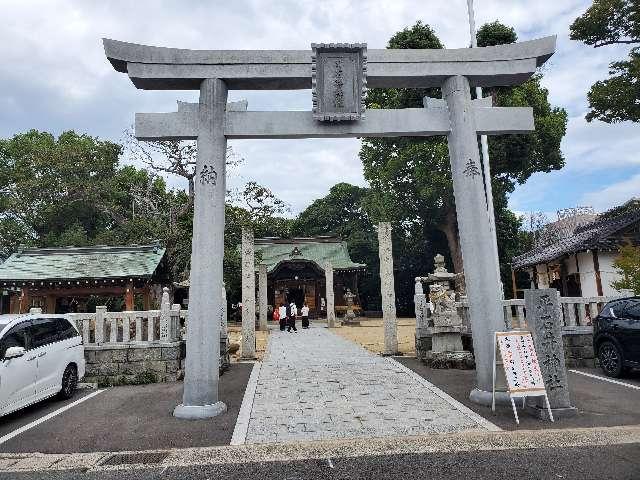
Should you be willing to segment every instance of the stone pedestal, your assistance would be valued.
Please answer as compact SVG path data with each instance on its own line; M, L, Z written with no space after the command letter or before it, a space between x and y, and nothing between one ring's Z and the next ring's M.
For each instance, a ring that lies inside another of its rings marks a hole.
M525 290L525 306L527 313L527 324L531 330L551 409L554 416L562 417L573 416L577 414L577 409L571 405L566 367L565 363L562 333L562 313L559 298L559 292L555 289L542 289L538 290ZM548 415L543 397L532 397L527 400L527 411L541 418L546 418Z
M397 330L397 324L395 298L391 229L390 222L383 222L378 225L379 254L380 264L381 291L384 331L384 355L394 355L398 353Z
M241 249L242 253L242 335L241 358L247 360L255 359L255 323L256 319L255 310L255 265L254 242L253 232L249 229L243 229Z
M220 326L218 319L222 299L219 293L223 280L224 234L226 181L226 157L227 143L224 134L224 121L228 87L220 79L206 79L201 82L198 115L197 160L196 165L193 230L190 279L189 325L187 335L183 402L174 409L174 416L181 418L205 418L215 416L227 410L225 404L218 401Z

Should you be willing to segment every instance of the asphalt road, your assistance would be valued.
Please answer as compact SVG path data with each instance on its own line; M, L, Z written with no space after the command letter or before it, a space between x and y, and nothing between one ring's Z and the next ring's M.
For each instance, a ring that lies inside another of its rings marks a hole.
M186 421L172 417L172 409L182 401L182 382L110 388L0 445L0 452L26 452L59 453L161 449L224 445L229 445L247 383L253 364L235 364L220 378L219 397L227 404L228 412L213 419ZM0 419L0 437L52 412L68 403L92 392L80 391L70 402L47 401Z
M607 447L514 450L444 454L395 455L320 460L213 465L181 467L130 469L115 471L12 473L11 480L34 480L38 479L57 480L155 480L164 479L199 480L210 479L241 480L260 479L279 480L390 479L406 480L432 478L437 479L579 479L636 479L640 477L640 445L632 444Z
M470 402L468 396L475 383L475 370L459 370L431 369L415 358L397 356L396 360L414 371L474 411L503 429L509 430L520 429L599 427L630 425L640 425L640 390L630 388L570 372L568 374L571 402L578 410L578 415L570 418L560 418L552 425L547 421L540 420L525 413L519 407L520 426L516 425L511 406L496 406L496 413L492 412L490 407L481 406ZM635 385L640 385L640 372L636 371L621 379L616 380ZM577 369L600 376L605 376L597 369ZM640 472L636 478L640 479Z

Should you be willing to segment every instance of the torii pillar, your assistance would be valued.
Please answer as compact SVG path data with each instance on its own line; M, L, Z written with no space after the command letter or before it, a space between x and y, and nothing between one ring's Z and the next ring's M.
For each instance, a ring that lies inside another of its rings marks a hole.
M268 286L267 277L267 264L259 264L258 269L258 294L259 316L259 329L263 331L268 330L268 295L267 290Z
M459 233L473 336L474 353L476 364L476 387L470 392L470 399L476 403L490 405L492 398L492 372L494 332L504 330L500 280L495 266L498 260L488 219L487 205L478 147L476 121L473 112L469 80L463 76L453 76L446 79L442 86L442 93L448 108L451 129L447 137L451 167ZM501 402L509 401L507 393L501 393Z
M384 335L384 355L394 355L398 353L397 329L396 307L395 300L395 287L393 267L393 261L391 231L391 223L387 222L383 222L378 225L379 254L380 266L381 294L383 315Z
M242 254L242 335L241 358L247 360L255 359L256 355L255 348L255 306L256 300L255 277L255 261L254 238L252 230L248 229L243 229L241 246Z
M226 178L226 158L227 142L224 132L224 121L227 98L227 87L224 81L217 79L206 79L201 82L198 110L197 153L195 182L194 209L190 285L189 319L187 331L185 377L184 381L183 402L174 409L174 417L192 419L214 417L226 411L226 405L218 400L220 344L220 324L218 314L222 309L222 296L211 292L220 292L223 273Z
M337 326L335 311L334 284L333 280L334 272L332 264L330 262L326 262L324 266L325 274L325 292L326 300L327 318L327 322L328 328L335 328Z

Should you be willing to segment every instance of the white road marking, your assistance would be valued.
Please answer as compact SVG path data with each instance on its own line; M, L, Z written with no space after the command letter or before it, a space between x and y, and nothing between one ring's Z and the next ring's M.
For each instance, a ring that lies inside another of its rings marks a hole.
M578 374L592 378L623 386L631 389L640 390L640 386L638 386L631 384L612 379L613 378L604 377L576 370L570 369L569 371L573 373Z
M36 420L13 431L1 437L0 438L0 445L8 441L26 431L38 425L43 423L52 418L97 395L103 392L105 390L98 390L52 412Z
M252 410L253 408L254 399L261 368L261 362L255 362L247 384L236 422L230 445L241 445L245 444Z

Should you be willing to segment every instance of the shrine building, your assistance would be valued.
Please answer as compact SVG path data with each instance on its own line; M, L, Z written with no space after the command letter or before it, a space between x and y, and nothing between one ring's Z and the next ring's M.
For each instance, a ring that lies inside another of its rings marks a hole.
M513 258L512 267L514 272L523 271L528 273L530 281L530 288L556 288L563 297L584 297L611 296L624 294L633 295L630 291L617 291L612 284L623 278L613 264L623 245L640 246L640 199L633 198L624 204L597 215L591 207L580 207L558 211L558 220L545 226L536 245L532 250ZM516 291L516 284L514 275L514 291Z
M346 243L339 238L330 236L320 236L308 238L293 238L289 239L273 238L255 239L255 248L256 262L267 266L267 293L268 303L271 307L285 303L295 302L299 309L305 302L310 310L310 317L326 316L326 295L325 264L331 263L334 273L334 287L335 309L337 313L346 313L346 301L344 296L348 288L356 296L354 300L354 310L360 310L361 303L358 294L358 275L365 270L366 265L354 262L350 258Z
M43 313L62 313L92 311L97 300L100 305L108 305L110 311L127 310L148 310L158 306L162 291L161 278L164 271L163 262L165 250L157 244L150 245L36 248L21 248L0 265L0 286L2 293L0 303L1 313L26 313L31 308L41 308Z

